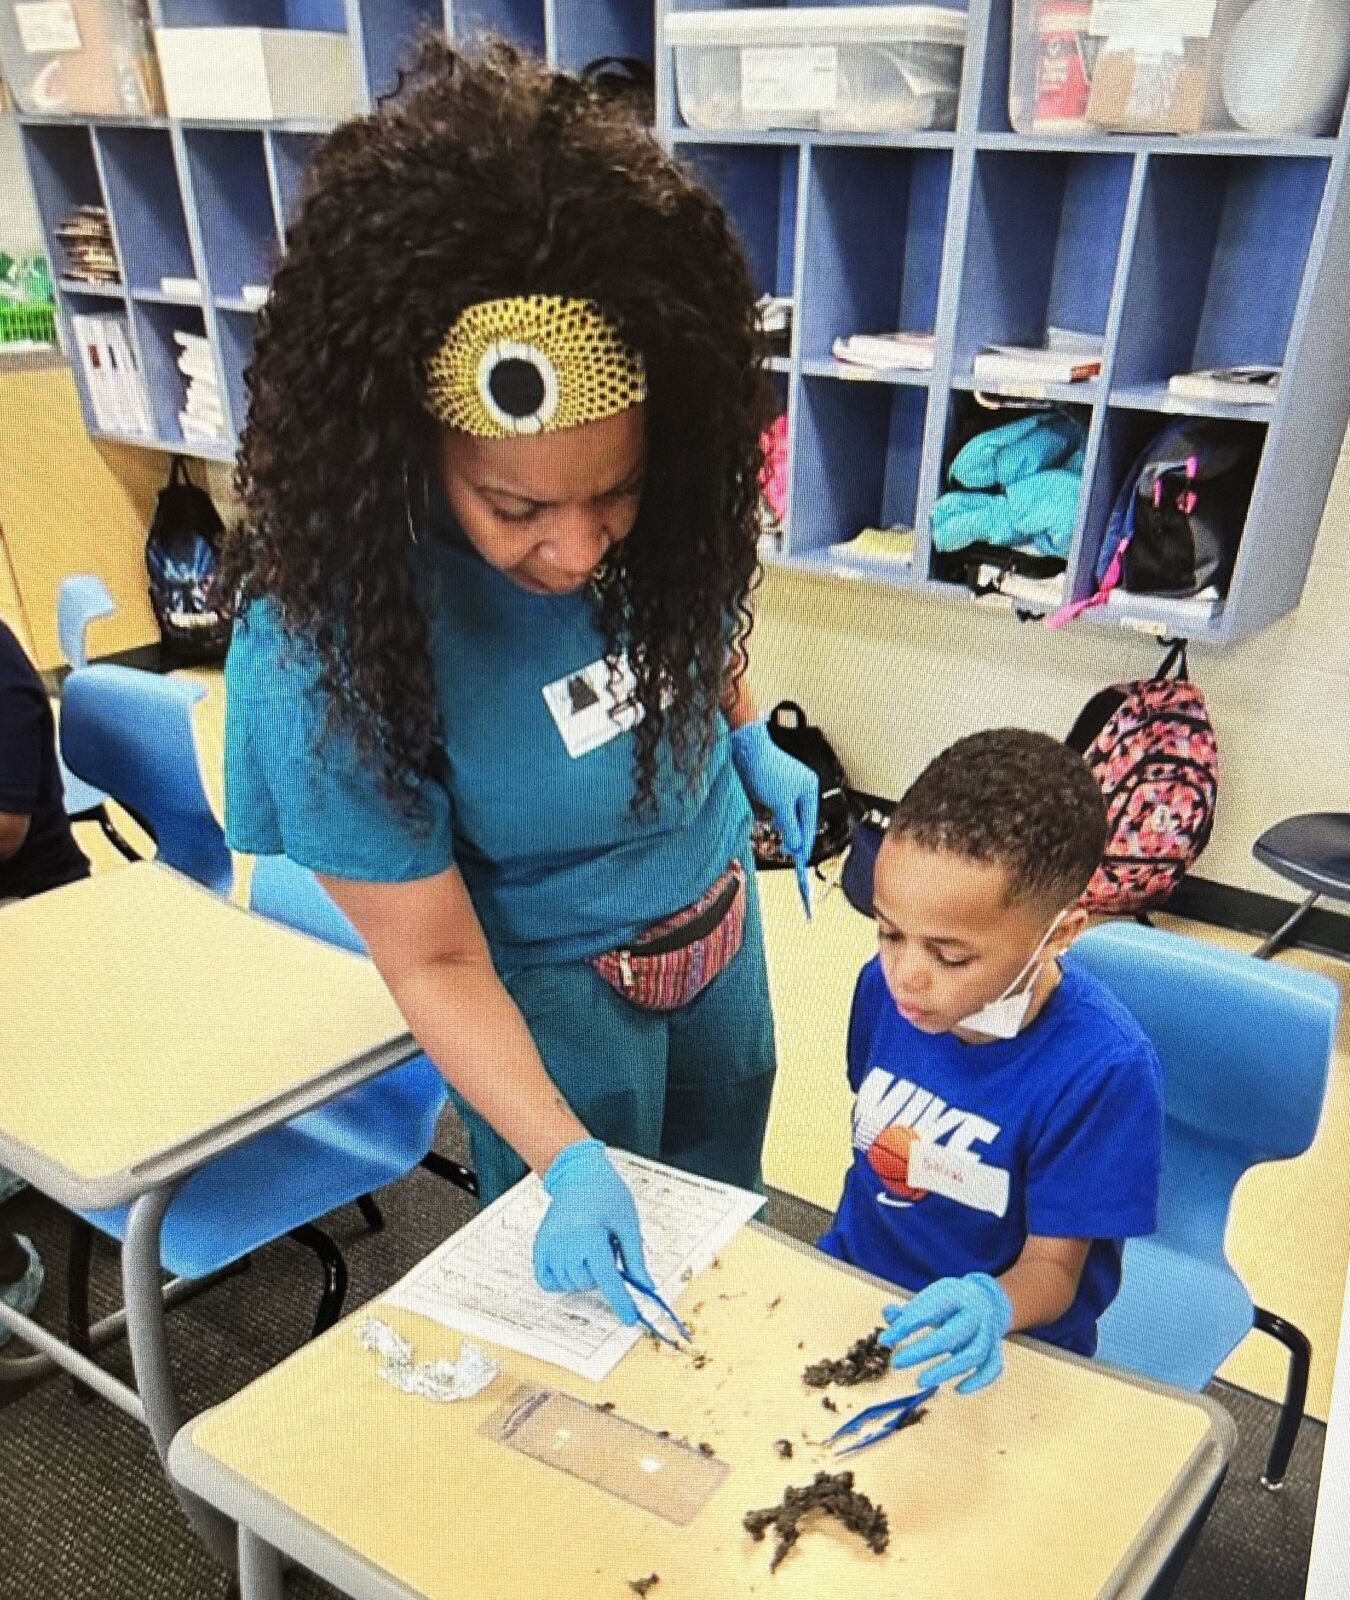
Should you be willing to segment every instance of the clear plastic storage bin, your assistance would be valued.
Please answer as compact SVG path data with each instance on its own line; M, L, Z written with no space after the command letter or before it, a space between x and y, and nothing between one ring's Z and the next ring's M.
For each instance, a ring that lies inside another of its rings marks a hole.
M1009 119L1019 134L1107 131L1184 134L1220 130L1273 137L1334 133L1343 110L1350 69L1350 7L1345 0L1015 0Z
M18 106L27 113L148 116L164 110L146 0L0 0L0 67Z
M966 13L929 5L794 7L671 13L666 18L666 40L674 51L677 101L684 122L698 131L782 128L881 133L954 128L966 31Z

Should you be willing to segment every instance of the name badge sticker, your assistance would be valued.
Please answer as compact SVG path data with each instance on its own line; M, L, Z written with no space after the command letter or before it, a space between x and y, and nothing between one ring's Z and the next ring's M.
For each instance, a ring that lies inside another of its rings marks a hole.
M925 1139L918 1139L909 1147L907 1183L912 1187L941 1195L977 1210L986 1211L997 1217L1006 1216L1009 1196L1009 1174L1005 1169L989 1166L969 1152L954 1151Z
M644 713L634 697L637 684L626 657L622 657L614 672L603 658L544 687L543 696L571 759L578 759L637 726Z

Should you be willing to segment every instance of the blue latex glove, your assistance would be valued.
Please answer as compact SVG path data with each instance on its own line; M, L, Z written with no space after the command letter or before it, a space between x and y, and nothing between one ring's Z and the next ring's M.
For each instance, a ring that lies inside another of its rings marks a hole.
M1006 495L1009 512L1018 543L1031 543L1041 555L1067 558L1077 518L1081 487L1081 475L1068 470L1045 471L1008 488Z
M960 451L951 468L952 481L971 489L1007 488L1041 472L1063 466L1084 445L1085 433L1081 424L1060 412L1034 414L976 436Z
M802 867L808 866L816 835L819 800L819 779L812 769L784 752L774 743L765 720L759 719L735 729L731 735L732 762L751 801L771 813L786 852Z
M956 1385L958 1394L972 1394L993 1381L1002 1371L1001 1341L1012 1323L1012 1305L999 1284L985 1273L940 1279L919 1293L905 1306L888 1305L883 1311L887 1325L878 1342L894 1350L892 1364L905 1369L939 1356L949 1357L921 1375L919 1382L925 1388L967 1375ZM933 1330L908 1344L903 1343L922 1328Z
M552 1199L534 1240L534 1268L540 1287L552 1292L599 1290L624 1325L634 1325L638 1319L635 1305L620 1277L613 1254L616 1240L629 1274L643 1284L651 1282L645 1262L638 1217L630 1190L611 1162L603 1142L589 1138L563 1148L541 1181Z

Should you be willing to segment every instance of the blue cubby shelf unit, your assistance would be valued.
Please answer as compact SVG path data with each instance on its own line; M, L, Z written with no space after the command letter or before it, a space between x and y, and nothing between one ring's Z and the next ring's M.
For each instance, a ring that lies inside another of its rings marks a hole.
M417 35L430 28L461 42L500 34L570 70L606 55L651 59L656 73L659 136L721 197L743 242L759 289L795 298L792 347L770 362L789 429L789 505L781 563L808 572L860 576L916 594L969 604L965 591L933 580L929 526L957 426L975 402L972 360L985 342L1037 342L1053 327L1093 333L1103 340L1103 372L1094 383L1049 389L1047 398L1075 407L1088 429L1086 465L1065 594L1088 595L1112 505L1138 449L1178 413L1246 422L1265 443L1233 583L1215 615L1183 626L1192 639L1227 645L1267 626L1298 604L1350 414L1350 328L1340 287L1350 276L1347 123L1325 138L1015 133L1007 115L1013 0L937 0L968 19L955 128L889 135L690 129L680 118L665 20L674 11L733 8L729 0L149 0L155 25L317 28L347 36L359 104L369 107L391 89ZM120 316L150 389L156 438L127 441L229 460L243 425L257 295L282 252L325 124L20 116L24 145L53 262L62 260L51 234L77 205L107 206L120 283L58 282L62 328L84 313ZM175 329L205 335L217 370L229 436L218 447L177 437L181 374L168 364ZM1166 392L1176 371L1247 362L1283 363L1284 377L1273 405L1180 404ZM832 359L838 335L891 328L933 333L936 353L929 372L857 374ZM837 553L862 527L912 523L917 544L912 567ZM1086 622L1174 632L1167 605L1132 597ZM194 304L178 303L161 289L164 278L196 280ZM789 10L799 0L761 0L757 8Z
M664 20L674 12L733 8L724 0L660 0L657 9L658 124L662 138L698 172L735 149L745 172L764 174L758 193L741 191L728 203L762 288L795 295L795 330L790 356L775 360L789 426L789 496L784 543L772 560L790 569L886 584L912 594L972 604L968 591L933 580L930 519L953 449L953 430L975 404L973 359L985 343L1040 343L1052 328L1096 335L1103 343L1103 371L1095 382L1048 387L1043 397L1069 407L1087 426L1087 460L1065 584L1066 599L1089 596L1112 507L1139 451L1178 414L1222 418L1246 425L1264 448L1233 581L1215 614L1130 595L1084 621L1228 645L1267 626L1298 604L1350 415L1350 323L1341 310L1350 262L1347 123L1329 137L1267 140L1221 133L1190 136L1082 134L1023 137L1010 127L1008 96L1013 0L971 0L956 129L877 136L784 130L696 132L681 118ZM1181 403L1167 393L1168 377L1185 370L1247 363L1283 364L1282 386L1273 404ZM831 360L830 347L839 334L893 329L936 334L932 372L858 374ZM912 567L839 550L865 526L912 524L917 540Z

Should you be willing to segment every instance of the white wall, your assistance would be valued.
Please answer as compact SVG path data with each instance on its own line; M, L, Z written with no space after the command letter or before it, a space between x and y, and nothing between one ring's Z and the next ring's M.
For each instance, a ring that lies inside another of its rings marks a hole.
M22 154L18 126L12 116L0 114L0 249L15 257L36 252L42 248L40 227Z
M763 710L781 698L798 699L834 742L852 782L867 791L895 798L932 755L966 732L1012 723L1063 736L1090 695L1108 683L1152 673L1161 655L1152 642L1136 635L1081 624L1055 636L999 613L917 599L875 586L779 572L769 575L758 601L758 622L751 648L753 684ZM1298 811L1350 807L1350 453L1343 451L1302 604L1293 616L1255 638L1225 651L1191 649L1191 673L1205 690L1219 736L1223 766L1217 828L1199 871L1209 878L1270 893L1294 893L1250 858L1251 843L1266 826Z

